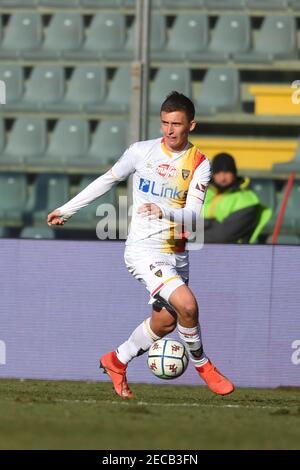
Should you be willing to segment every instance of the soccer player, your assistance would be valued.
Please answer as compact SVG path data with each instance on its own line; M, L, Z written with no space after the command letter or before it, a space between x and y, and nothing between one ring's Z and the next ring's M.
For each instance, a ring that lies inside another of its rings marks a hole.
M123 398L129 398L133 395L127 383L126 374L127 365L131 360L147 351L154 341L165 336L178 327L179 336L185 345L195 369L213 392L220 395L226 395L234 391L234 385L219 372L204 352L198 316L198 306L196 298L188 285L189 265L185 234L186 227L199 219L211 173L209 161L188 139L189 134L196 127L194 105L189 98L177 92L172 92L162 104L160 114L163 137L152 140L137 142L130 146L108 172L96 179L75 197L48 215L48 225L62 225L77 211L108 191L119 182L126 179L133 173L133 212L130 230L126 243L125 262L130 273L138 280L144 283L149 292L152 305L152 314L133 331L129 338L115 350L100 357L100 365L111 378L116 393Z

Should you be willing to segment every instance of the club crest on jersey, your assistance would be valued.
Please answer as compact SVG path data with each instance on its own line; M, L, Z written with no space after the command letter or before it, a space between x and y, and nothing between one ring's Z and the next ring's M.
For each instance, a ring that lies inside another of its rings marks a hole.
M165 178L173 178L177 176L178 175L178 171L177 168L168 164L160 164L156 169L156 173Z
M158 277L162 277L162 270L161 269L157 271L156 270L155 275Z
M182 177L185 181L187 179L190 174L190 170L182 169Z

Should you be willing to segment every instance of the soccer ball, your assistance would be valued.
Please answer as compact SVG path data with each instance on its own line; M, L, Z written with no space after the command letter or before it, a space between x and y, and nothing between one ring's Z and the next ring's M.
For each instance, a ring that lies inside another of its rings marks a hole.
M185 371L188 365L189 360L187 351L184 345L179 341L169 338L164 338L158 340L153 343L148 352L148 365L153 374L162 379L173 379L182 375Z

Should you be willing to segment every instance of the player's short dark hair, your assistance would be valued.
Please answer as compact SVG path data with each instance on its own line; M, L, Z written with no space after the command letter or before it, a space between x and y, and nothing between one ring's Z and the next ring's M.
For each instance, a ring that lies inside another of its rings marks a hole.
M189 121L193 120L195 116L195 108L193 102L187 97L183 94L176 91L172 91L166 98L164 102L162 103L160 112L167 112L184 111Z

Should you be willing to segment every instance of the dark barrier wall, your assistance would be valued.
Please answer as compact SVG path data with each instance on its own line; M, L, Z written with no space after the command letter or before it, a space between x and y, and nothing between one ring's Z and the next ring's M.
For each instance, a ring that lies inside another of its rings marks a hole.
M99 373L98 362L100 355L115 348L126 339L134 327L149 315L148 295L144 287L132 278L126 270L123 259L124 244L117 242L98 242L25 240L0 240L0 377L107 380L105 376ZM203 339L207 353L221 370L239 386L274 387L281 385L300 385L300 247L291 247L210 245L201 250L190 253L191 267L190 285L199 300ZM134 382L170 383L155 378L147 367L145 355L134 360L129 367L128 378ZM174 383L189 384L200 383L191 365L187 372Z

